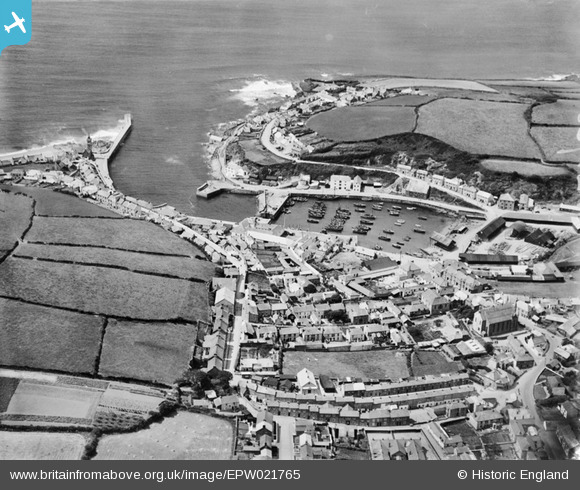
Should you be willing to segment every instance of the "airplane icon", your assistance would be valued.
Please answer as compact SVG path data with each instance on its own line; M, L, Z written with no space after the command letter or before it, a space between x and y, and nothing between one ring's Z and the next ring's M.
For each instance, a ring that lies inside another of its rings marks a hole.
M7 33L10 33L10 30L16 27L19 27L22 31L23 33L27 33L23 25L24 21L25 22L24 18L20 19L15 12L12 12L12 16L14 17L15 22L9 26L4 25L4 27Z

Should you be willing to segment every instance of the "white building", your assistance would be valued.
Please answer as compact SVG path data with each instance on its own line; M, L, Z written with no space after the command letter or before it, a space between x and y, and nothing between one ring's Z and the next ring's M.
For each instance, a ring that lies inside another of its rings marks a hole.
M336 190L351 190L352 186L352 180L349 176L337 175L332 175L330 178L330 185L331 189Z

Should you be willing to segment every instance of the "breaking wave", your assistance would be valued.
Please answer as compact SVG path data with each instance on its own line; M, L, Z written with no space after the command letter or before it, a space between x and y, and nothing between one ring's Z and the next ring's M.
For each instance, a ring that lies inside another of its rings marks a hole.
M262 78L257 80L247 80L244 87L240 89L231 89L230 92L235 93L234 98L241 101L248 106L255 107L261 103L269 102L288 97L292 97L296 94L296 90L291 82L279 80L273 81Z

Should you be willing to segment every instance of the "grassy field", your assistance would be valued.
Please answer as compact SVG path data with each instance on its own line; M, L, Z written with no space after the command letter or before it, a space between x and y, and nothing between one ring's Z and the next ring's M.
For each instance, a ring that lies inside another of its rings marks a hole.
M519 104L452 99L441 99L419 108L419 114L416 132L434 137L460 150L482 155L493 155L520 158L530 158L541 159L541 154L534 141L528 134L528 125L524 116L527 106L523 104Z
M569 125L580 126L580 121L579 117L580 113L580 101L564 100L560 100L549 104L542 104L533 108L532 117L532 123L535 124L562 125Z
M212 277L215 271L215 267L211 262L191 257L162 256L123 251L89 247L73 247L61 245L44 245L28 243L22 243L12 255L19 256L41 258L50 260L95 265L108 265L122 268L137 272L146 272L163 275L168 275L185 279L192 279L196 278L206 281Z
M428 96L408 95L401 95L399 96L386 98L367 103L365 106L401 106L414 107L422 105L435 100L435 97Z
M77 310L82 312L137 319L163 320L182 319L193 321L208 318L207 294L205 284L170 278L148 275L108 268L9 258L0 265L0 295L12 298L18 298L29 302Z
M0 191L0 257L4 256L4 252L11 250L22 236L29 226L33 211L33 201L25 196Z
M188 367L188 363L191 358L190 348L195 342L198 327L190 324L152 323L140 323L110 320L107 327L103 345L99 374L106 376L146 380L170 385Z
M369 140L391 135L411 132L415 124L415 113L413 108L392 106L358 106L356 107L344 107L316 114L308 120L307 126L322 136L338 142L357 141Z
M413 375L417 377L429 374L434 375L439 375L445 373L457 373L461 368L461 363L449 362L438 352L424 351L417 351L412 354L412 363Z
M8 378L0 377L0 413L5 412L16 389L19 383L19 379L12 378Z
M78 387L38 384L27 381L21 381L12 397L6 413L13 414L49 417L53 416L86 419L92 419L103 392Z
M331 377L343 378L348 377L388 379L406 378L410 376L407 366L407 354L400 352L383 350L383 351L345 352L320 352L288 351L283 354L283 374L295 374L303 368L307 368L317 375L325 374Z
M198 249L184 240L149 222L127 219L106 219L56 218L36 217L27 237L27 241L54 244L90 245L127 250L168 254L194 256L200 253Z
M108 436L103 437L99 443L94 460L226 460L231 458L231 454L233 438L233 429L229 422L197 413L180 412L173 417L167 418L159 424L154 424L148 429L134 433Z
M545 177L571 175L571 173L567 168L563 167L550 166L528 161L514 160L486 159L480 162L483 167L496 172L511 173L516 172L520 175L525 176L538 176Z
M0 431L0 460L80 460L85 444L85 440L83 436L78 434L73 434L42 432L22 432Z
M36 202L36 214L44 216L60 216L99 217L122 218L122 216L111 211L89 203L77 197L48 189L25 187L19 187L17 191L32 197ZM0 189L5 188L15 190L10 186L0 186Z
M548 127L532 126L531 133L546 155L546 161L557 162L571 162L580 163L580 141L578 138L579 129L570 127Z
M76 373L94 374L94 365L99 349L103 319L93 316L29 304L0 298L0 365L15 366L39 369L48 369Z

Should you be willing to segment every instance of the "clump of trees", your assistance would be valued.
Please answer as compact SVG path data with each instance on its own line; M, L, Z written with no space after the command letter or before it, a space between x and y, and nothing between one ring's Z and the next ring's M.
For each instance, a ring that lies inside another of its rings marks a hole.
M216 368L213 368L207 372L197 369L188 369L174 382L179 386L187 386L191 388L193 397L199 399L204 397L205 391L214 390L219 397L233 393L230 384L233 375L229 372L220 370Z

